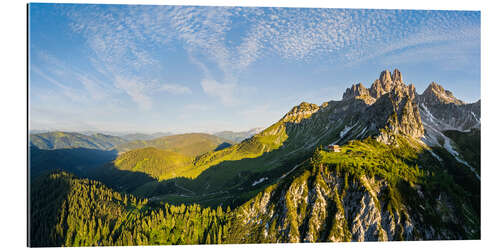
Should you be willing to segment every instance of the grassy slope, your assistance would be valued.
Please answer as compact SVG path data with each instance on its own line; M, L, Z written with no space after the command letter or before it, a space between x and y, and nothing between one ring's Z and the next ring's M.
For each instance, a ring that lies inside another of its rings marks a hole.
M212 135L201 133L191 133L185 134L167 136L150 140L137 140L119 145L114 148L120 152L124 152L139 148L153 147L178 153L192 157L209 152L217 148L221 144L225 142L231 142Z
M198 157L189 157L207 150L213 150L217 143L222 141L221 140L206 134L188 134L180 136L170 136L147 142L137 141L130 144L119 146L122 150L130 145L154 145L157 147L150 147L133 150L123 153L115 160L114 164L118 169L123 170L136 171L146 173L159 180L164 180L179 177L184 177L192 179L196 178L205 170L224 161L236 161L245 158L255 158L260 156L264 153L266 149L271 150L278 148L282 143L282 139L277 137L284 135L262 136L264 135L257 136L242 143L217 151L206 152Z
M245 181L248 174L266 171L273 168L269 163L269 157L261 157L265 152L274 150L279 148L287 137L282 123L277 123L262 134L236 145L217 151L209 152L197 157L188 157L177 153L150 147L133 150L121 154L114 162L114 169L125 170L125 172L114 172L118 176L130 175L127 172L135 172L144 173L156 179L133 189L135 194L149 196L154 195L161 200L165 200L191 203L195 201L202 202L206 200L210 201L214 199L214 194L206 194L220 188L217 184L226 184L228 180L232 181L235 177ZM115 184L111 178L101 179L119 186L127 185L125 181L117 180ZM104 175L111 169L104 169L98 175ZM165 183L164 180L171 180L175 182L174 187L169 182ZM201 176L199 175L207 169L211 170ZM167 190L168 194L164 194L162 190ZM207 185L213 188L206 189ZM125 180L129 178L118 178ZM170 192L178 193L179 195L174 194ZM215 165L218 167L211 169ZM222 198L227 199L227 195Z
M155 178L161 180L175 177L182 173L184 168L192 163L192 157L188 157L176 152L172 152L151 147L133 150L119 155L117 159L114 161L114 165L120 170L125 170L129 171L146 173Z

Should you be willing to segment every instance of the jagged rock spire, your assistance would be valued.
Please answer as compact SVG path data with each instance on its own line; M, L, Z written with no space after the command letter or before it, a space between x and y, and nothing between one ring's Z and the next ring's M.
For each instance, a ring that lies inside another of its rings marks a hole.
M380 82L383 83L388 82L392 82L392 79L391 74L389 70L384 70L386 71L382 71L379 78Z
M351 88L347 88L343 95L343 100L345 100L361 96L368 97L363 99L365 99L371 103L373 103L373 99L377 99L383 95L392 91L396 86L400 85L406 88L406 86L403 82L403 78L401 73L398 69L394 69L392 75L389 70L385 70L380 73L379 79L376 79L369 89L366 88L360 83L351 86Z
M398 69L394 69L392 76L393 83L394 82L401 82L403 81L401 73Z
M353 98L358 96L369 95L370 95L369 91L367 88L366 89L362 83L357 83L359 84L352 85L351 88L347 88L343 95L343 98L341 99L345 100Z

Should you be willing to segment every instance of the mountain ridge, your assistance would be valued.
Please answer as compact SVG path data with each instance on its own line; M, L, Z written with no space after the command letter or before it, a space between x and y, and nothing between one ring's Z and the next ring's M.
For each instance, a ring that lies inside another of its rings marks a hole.
M78 147L83 148L105 150L109 150L115 146L124 143L128 141L120 137L103 134L99 133L90 135L86 135L74 132L69 132L55 131L53 132L49 132L34 134L29 134L29 140L30 146L35 146L41 149L59 149L76 148Z

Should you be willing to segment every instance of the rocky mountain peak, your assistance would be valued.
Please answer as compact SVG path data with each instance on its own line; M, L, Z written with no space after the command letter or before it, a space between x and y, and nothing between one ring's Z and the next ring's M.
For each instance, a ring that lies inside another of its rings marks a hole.
M364 96L365 101L372 103L384 94L391 92L397 85L402 85L402 89L405 89L406 85L404 84L401 72L397 69L395 69L392 74L389 70L385 70L381 72L379 78L375 80L369 89L365 88L362 83L359 83L351 86L351 88L347 88L343 95L343 100L347 100L355 97ZM374 98L375 100L371 99Z
M367 109L363 113L363 119L369 128L373 129L379 141L389 144L394 143L394 139L397 135L401 135L416 138L421 138L424 133L424 129L416 101L416 92L414 84L406 85L403 81L402 74L397 68L392 73L388 70L381 71L379 78L375 80L369 89L365 88L361 83L356 84L347 89L343 95L343 101L347 102L351 99L362 99Z
M385 90L383 88L381 83L379 79L377 79L372 85L369 90L371 96L377 99L378 98L383 94L385 93Z
M398 69L394 69L392 76L393 83L394 82L401 82L403 81L401 73Z
M403 82L403 80L401 72L397 69L395 69L392 74L391 74L389 70L385 70L381 72L379 79L375 80L369 90L371 96L376 99L383 95L383 94L388 93L396 86L401 85L405 86Z
M361 83L359 83L351 86L351 88L347 88L343 95L343 98L341 99L345 100L357 97L357 96L370 95L370 93L368 89L364 87L365 86Z
M390 91L390 92L383 95L370 107L373 117L370 118L372 124L380 130L380 134L377 136L377 140L387 144L391 144L395 142L396 135L402 135L418 139L424 135L424 127L421 119L419 110L415 100L415 88L412 84L408 86L403 84L396 84Z
M391 74L389 70L385 70L381 72L379 79L381 83L387 82L391 82L393 81L391 75Z
M426 105L445 104L452 103L457 105L461 105L465 104L464 102L456 98L451 91L447 90L446 90L440 85L435 82L432 82L422 94L418 96L419 102L423 103Z
M305 102L303 102L298 105L292 108L282 119L283 121L288 122L296 122L294 123L300 122L303 118L308 118L313 114L319 110L321 108L317 105L312 103Z

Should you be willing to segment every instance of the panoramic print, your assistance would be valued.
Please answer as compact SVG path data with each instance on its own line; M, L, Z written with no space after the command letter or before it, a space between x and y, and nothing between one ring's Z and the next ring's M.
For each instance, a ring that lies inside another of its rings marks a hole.
M470 11L186 6L175 6L35 3L28 5L28 216L28 245L32 247L161 245L443 240L480 239L481 133L480 68L480 11Z

